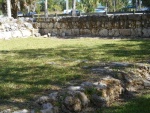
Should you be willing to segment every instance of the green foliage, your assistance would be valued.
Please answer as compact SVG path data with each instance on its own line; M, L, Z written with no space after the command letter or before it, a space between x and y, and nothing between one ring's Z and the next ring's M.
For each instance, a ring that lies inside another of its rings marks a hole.
M108 10L109 11L121 11L123 7L124 9L125 5L126 7L128 3L127 0L82 0L80 1L82 2L78 3L77 8L86 12L93 12L94 10L94 8L95 10L100 2L103 6L106 6L107 4Z
M100 1L101 0L80 0L80 4L79 2L77 8L85 12L93 12L94 10L98 5Z
M150 7L150 0L142 0L142 5Z
M49 11L62 11L65 7L65 1L63 0L48 0L48 7Z

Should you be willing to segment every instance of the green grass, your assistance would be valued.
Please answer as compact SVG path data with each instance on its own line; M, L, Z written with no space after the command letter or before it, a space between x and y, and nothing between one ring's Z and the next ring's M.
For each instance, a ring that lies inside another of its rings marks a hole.
M35 97L40 95L47 94L53 90L59 89L64 87L68 84L73 80L84 80L87 76L88 73L81 67L88 66L96 64L98 62L112 62L116 61L121 62L143 62L149 60L150 56L150 40L120 40L91 38L71 39L58 39L36 38L28 38L24 39L0 40L0 110L7 108L14 107L19 110L24 105L28 107L33 107L29 103L33 101Z
M107 108L103 108L97 111L99 112L96 113L149 113L150 111L150 94L145 94L145 95L135 98L129 101L122 104L119 103L118 105L118 103L113 105L112 107Z

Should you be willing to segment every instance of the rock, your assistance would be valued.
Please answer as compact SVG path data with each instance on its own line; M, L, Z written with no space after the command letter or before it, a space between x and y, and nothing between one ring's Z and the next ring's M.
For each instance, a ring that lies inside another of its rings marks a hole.
M46 34L49 36L47 37L51 37L51 33Z
M76 91L79 90L77 91L83 90L85 89L81 88L81 86L71 86L67 88L68 90L72 91Z
M93 95L92 95L91 99L93 104L97 106L98 107L106 107L107 106L107 102L106 99L95 94Z
M54 92L50 94L49 95L49 99L52 101L57 101L58 92Z
M81 87L86 88L93 87L94 86L93 83L89 82L83 82L81 85Z
M24 24L27 29L33 29L33 28L32 24L25 22Z
M39 33L35 33L35 35L34 33L35 37L40 37L42 35Z
M24 18L12 19L14 18L10 19L7 18L3 17L5 18L0 18L0 24L1 22L0 27L0 39L7 39L5 40L13 38L19 37L23 38L21 37L26 37L33 36L34 34L33 32L32 34L33 28L33 27L32 23L31 23L25 19Z
M41 97L35 102L42 105L43 104L47 102L49 102L50 98L47 96L43 96Z
M16 38L17 37L22 37L22 35L21 31L17 30L16 31L12 31L12 37Z
M11 110L9 109L5 109L7 110L0 111L0 113L11 113Z
M52 108L48 108L48 109L41 110L42 113L53 113L53 109Z
M43 109L48 109L51 108L49 109L53 108L53 105L50 103L45 103L41 106L43 106Z
M100 89L104 89L108 87L107 86L105 83L98 82L94 82L96 83L92 83L96 86L96 88Z
M150 81L146 80L143 80L145 88L146 87L150 87Z
M111 66L118 67L125 67L132 66L132 64L126 63L117 62L113 62L112 61Z
M42 110L40 111L43 113L60 113L59 108L57 107L52 107L54 108L50 108Z
M78 94L77 98L78 96L81 101L82 105L82 107L86 108L84 107L87 107L89 105L90 101L87 96L87 94L86 96L84 92L79 92L81 91L77 92L77 96Z
M32 36L32 34L30 30L21 30L22 35L23 37L27 37Z
M25 109L21 110L12 112L13 113L29 113L29 111Z
M80 99L76 97L68 96L64 99L65 108L66 107L69 111L73 112L77 112L81 111L82 107Z

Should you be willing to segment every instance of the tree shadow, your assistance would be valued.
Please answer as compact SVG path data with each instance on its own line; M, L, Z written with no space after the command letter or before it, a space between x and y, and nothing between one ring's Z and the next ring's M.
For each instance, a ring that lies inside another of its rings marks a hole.
M113 107L105 108L101 108L96 112L99 113L149 113L150 109L150 95L148 94L146 94L146 95L138 97L136 97L133 99L131 99L127 101L122 103L123 102L116 103L118 104L111 106Z
M120 40L124 43L117 44L111 43L113 44L105 44L99 45L92 47L85 47L71 46L63 45L56 48L50 48L42 49L44 48L35 49L13 50L6 50L0 51L0 55L4 57L0 64L0 101L2 107L10 103L13 107L14 105L21 108L18 104L13 104L12 100L19 98L23 99L26 104L29 101L34 101L33 99L35 95L39 96L40 95L49 93L55 89L52 87L57 87L56 89L60 89L66 87L68 83L69 83L73 80L79 80L84 79L84 75L88 74L88 71L82 68L83 66L98 65L95 63L90 63L97 61L103 62L118 61L131 61L127 59L130 59L136 61L144 61L149 60L150 56L150 45L149 40ZM139 42L137 47L136 43L134 42ZM133 42L132 43L127 42Z

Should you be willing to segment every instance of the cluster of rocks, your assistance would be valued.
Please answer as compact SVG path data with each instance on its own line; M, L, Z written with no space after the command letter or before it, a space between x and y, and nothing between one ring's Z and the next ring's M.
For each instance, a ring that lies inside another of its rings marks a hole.
M93 67L87 68L89 67L83 68L86 69L90 69L93 74L95 74L92 76L99 76L99 79L98 79L91 81L86 81L77 86L70 86L61 90L57 91L51 93L46 96L42 96L38 98L35 102L37 104L41 106L41 113L90 113L95 112L96 107L97 108L106 107L112 106L110 105L115 101L121 97L119 96L125 95L129 93L133 93L140 89L149 88L150 86L150 64L140 63L133 64L129 63L126 63L115 62L111 63L103 63ZM29 111L26 109L12 112L9 110L5 110L1 112L0 113L35 113L35 111L33 110Z
M36 26L34 26L32 21L34 21L30 18L20 18L16 19L12 18L2 17L0 19L0 39L6 39L17 38L17 37L21 38L26 37L33 36L37 34L38 34L38 28L37 30Z
M36 18L37 26L39 26L39 32L43 35L45 35L49 33L53 36L92 36L111 37L150 37L150 14L145 14L137 15L133 14L135 15L108 15L104 16L100 15L87 16L69 17L54 17L44 18L40 17Z
M79 113L89 113L94 112L95 108L98 107L107 107L109 106L122 95L124 95L128 92L132 93L140 89L144 89L146 87L150 87L150 65L148 64L138 63L136 64L124 63L112 62L114 63L100 65L100 66L92 68L91 71L99 76L105 75L99 79L99 80L91 82L92 81L87 81L82 83L78 86L70 86L67 88L60 91L51 93L47 96L43 96L37 99L36 103L44 107L41 111L43 113L74 113L72 112Z

